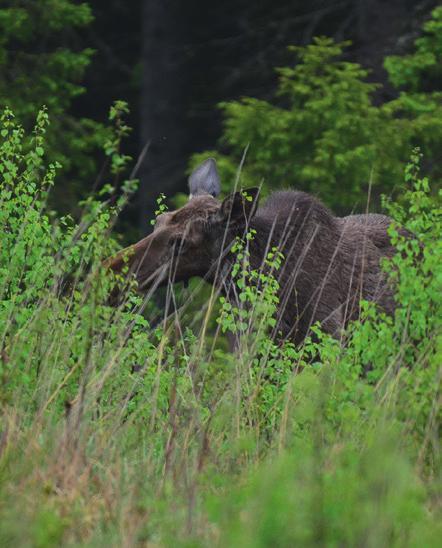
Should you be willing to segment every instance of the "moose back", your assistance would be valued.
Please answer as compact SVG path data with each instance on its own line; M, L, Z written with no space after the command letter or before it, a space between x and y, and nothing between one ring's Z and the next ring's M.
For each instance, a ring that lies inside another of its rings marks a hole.
M187 280L195 276L201 277L218 287L229 299L234 300L236 294L231 272L235 259L230 250L233 241L251 228L255 232L249 246L251 268L264 269L267 252L277 246L285 258L281 267L275 274L279 283L279 300L274 337L289 338L298 343L304 339L312 325L319 321L323 330L337 337L349 321L358 318L360 299L375 301L386 313L392 313L394 308L393 293L381 268L381 259L394 253L387 231L392 219L384 215L372 214L353 215L341 218L335 216L320 202L309 194L292 190L273 192L262 206L258 208L259 190L255 188L234 192L222 201L216 199L220 192L220 183L215 161L209 158L193 172L189 179L190 198L187 204L178 210L164 213L157 217L153 233L135 244L123 250L105 263L117 272L127 263L137 279L139 290L143 292L152 291L160 285Z

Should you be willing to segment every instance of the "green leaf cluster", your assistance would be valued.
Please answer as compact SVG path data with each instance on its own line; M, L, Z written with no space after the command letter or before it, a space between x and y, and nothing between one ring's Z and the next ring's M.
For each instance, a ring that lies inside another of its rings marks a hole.
M94 153L102 146L107 135L103 125L89 118L76 118L69 113L73 101L86 91L82 83L85 72L91 61L93 50L79 46L81 31L91 23L93 18L90 6L86 3L78 3L71 0L40 0L36 2L15 0L6 7L0 7L0 109L10 108L28 129L32 127L34 116L44 105L51 112L52 122L46 138L46 152L52 162L57 161L63 168L61 175L70 180L63 193L55 189L57 205L62 210L72 211L72 201L76 200L86 180L93 182L97 171Z
M402 185L402 168L414 146L418 144L422 149L433 180L440 181L442 176L438 161L442 140L442 96L439 90L442 77L442 8L436 8L432 14L432 19L424 25L422 37L416 39L414 52L408 55L387 57L384 63L391 83L397 90L397 98L380 104L378 98L383 87L368 80L369 72L357 63L346 61L344 54L349 42L337 43L326 37L316 37L309 46L289 48L296 57L295 65L277 69L279 82L275 100L271 102L250 97L219 104L224 116L224 127L219 147L228 153L211 152L198 154L192 161L192 165L208 154L217 156L226 189L233 186L235 172L245 153L246 157L241 176L243 185L264 183L265 187L274 188L293 187L315 193L338 212L364 206L369 191L378 203L381 193L398 195Z

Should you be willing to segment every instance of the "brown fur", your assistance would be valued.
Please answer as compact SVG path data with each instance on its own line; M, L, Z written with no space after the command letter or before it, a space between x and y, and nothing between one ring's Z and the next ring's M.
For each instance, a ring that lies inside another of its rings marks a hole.
M258 269L263 268L264 259L270 247L277 246L285 257L282 267L275 274L280 284L278 316L274 336L293 339L297 344L304 339L313 323L318 321L326 332L338 336L349 321L358 317L360 299L374 301L389 314L395 309L393 295L380 266L381 259L395 253L386 231L391 221L387 216L372 214L337 218L318 200L304 192L282 191L273 193L262 207L257 209L257 191L252 190L252 202L238 192L221 202L207 194L195 196L181 209L161 215L157 221L154 233L119 254L107 263L118 271L127 257L137 275L140 287L143 291L171 281L187 280L193 276L199 276L218 286L231 299L235 299L235 288L229 275L234 259L229 250L235 235L242 235L247 228L255 229L256 235L250 243L251 267Z
M312 324L319 321L325 331L337 336L348 321L358 317L360 298L377 302L386 312L391 313L394 307L393 295L380 266L381 257L391 256L394 250L391 246L387 232L391 219L381 215L358 215L341 218L334 217L326 207L310 195L300 192L287 191L274 193L251 221L251 227L257 230L256 240L251 244L251 253L256 267L261 260L265 243L271 233L271 245L278 245L286 259L278 276L281 288L278 315L278 328L283 336L299 342L306 336Z

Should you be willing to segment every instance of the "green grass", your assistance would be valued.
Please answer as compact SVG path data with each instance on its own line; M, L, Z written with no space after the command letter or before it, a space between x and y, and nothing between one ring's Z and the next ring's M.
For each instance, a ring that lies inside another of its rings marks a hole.
M115 308L108 304L111 291L122 282L103 269L100 261L118 248L110 233L125 199L116 203L91 198L83 204L84 216L78 224L68 218L60 219L47 210L46 197L55 179L56 166L45 168L42 148L47 116L41 112L30 146L10 112L2 118L0 154L0 410L0 546L373 546L439 546L442 535L440 501L441 256L439 203L418 171L419 155L415 152L406 171L407 190L402 203L388 206L395 218L415 234L405 242L393 228L391 236L400 253L386 268L397 286L398 308L394 319L383 316L365 302L361 320L349 327L346 345L319 333L298 349L288 343L281 345L269 339L277 289L274 278L261 279L261 291L246 287L244 310L233 309L206 290L204 301L198 284L180 299L186 302L186 312L163 317L154 304L129 290L125 304ZM236 353L228 352L223 331L236 328L245 334ZM259 276L238 261L238 281ZM279 254L268 257L278 269Z

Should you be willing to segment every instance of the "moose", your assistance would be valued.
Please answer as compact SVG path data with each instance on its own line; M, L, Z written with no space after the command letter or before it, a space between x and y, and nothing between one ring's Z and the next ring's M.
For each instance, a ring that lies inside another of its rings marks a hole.
M154 291L158 286L181 281L186 282L193 277L200 277L213 284L231 300L235 299L236 293L231 274L235 258L231 248L235 239L252 230L254 236L248 241L251 269L265 269L265 259L270 249L277 247L283 254L283 263L274 275L279 282L278 307L274 337L291 340L297 344L303 341L308 334L312 325L318 321L323 331L339 337L348 322L359 317L361 299L375 302L385 312L391 314L394 309L393 291L381 266L381 258L391 257L394 252L387 230L392 221L389 217L379 214L363 214L337 217L316 198L304 192L291 190L276 191L270 195L262 206L258 207L259 189L236 190L220 202L217 198L221 191L220 179L214 159L209 158L196 168L189 178L189 199L186 205L174 211L164 212L157 217L153 233L107 260L106 265L118 273L126 263L136 278L140 292Z

